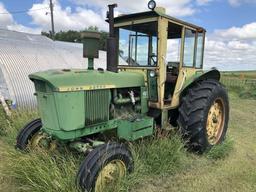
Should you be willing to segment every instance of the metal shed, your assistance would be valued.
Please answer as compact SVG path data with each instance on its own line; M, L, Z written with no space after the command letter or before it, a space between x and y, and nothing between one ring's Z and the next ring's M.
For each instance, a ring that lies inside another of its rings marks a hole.
M82 44L53 41L46 37L39 35L35 35L0 29L0 94L7 100L11 100L16 107L20 108L35 107L36 103L35 97L33 96L34 90L34 84L29 80L28 75L34 72L47 70L50 69L79 68L87 68L87 59L82 58ZM106 68L106 52L100 51L99 59L95 59L95 68Z

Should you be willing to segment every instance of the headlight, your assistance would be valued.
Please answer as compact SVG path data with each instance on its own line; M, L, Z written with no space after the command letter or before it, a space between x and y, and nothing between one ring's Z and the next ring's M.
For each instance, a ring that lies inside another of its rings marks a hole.
M156 6L156 2L154 0L150 0L148 3L148 8L152 10L154 10Z
M156 75L155 71L150 71L149 76L152 78L156 76Z

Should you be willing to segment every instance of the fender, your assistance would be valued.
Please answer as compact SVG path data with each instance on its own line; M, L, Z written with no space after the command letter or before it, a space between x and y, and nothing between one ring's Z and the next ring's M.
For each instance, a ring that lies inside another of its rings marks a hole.
M180 98L185 94L187 90L191 87L197 82L203 80L210 79L214 79L218 81L220 81L220 79L221 75L219 71L215 69L212 70L204 72L202 71L198 71L194 76L187 80L186 81L186 82L183 87L181 91Z

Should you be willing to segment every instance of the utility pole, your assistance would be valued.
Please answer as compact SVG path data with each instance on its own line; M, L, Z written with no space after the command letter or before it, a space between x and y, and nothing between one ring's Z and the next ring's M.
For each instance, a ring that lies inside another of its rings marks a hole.
M51 23L52 29L51 34L53 41L55 38L55 33L54 24L53 9L53 5L52 0L50 0L50 5L51 19Z

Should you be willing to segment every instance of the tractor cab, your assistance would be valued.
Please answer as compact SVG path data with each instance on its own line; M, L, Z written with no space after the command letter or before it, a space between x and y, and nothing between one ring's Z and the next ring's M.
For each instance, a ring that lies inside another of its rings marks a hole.
M149 108L168 109L176 108L179 104L179 94L184 87L185 82L194 76L195 73L201 71L203 64L203 59L205 32L206 32L204 28L176 19L165 14L165 8L149 6L152 10L146 12L124 15L114 18L114 33L118 40L118 69L121 71L129 71L143 73L145 80L147 88L148 86L149 104Z

